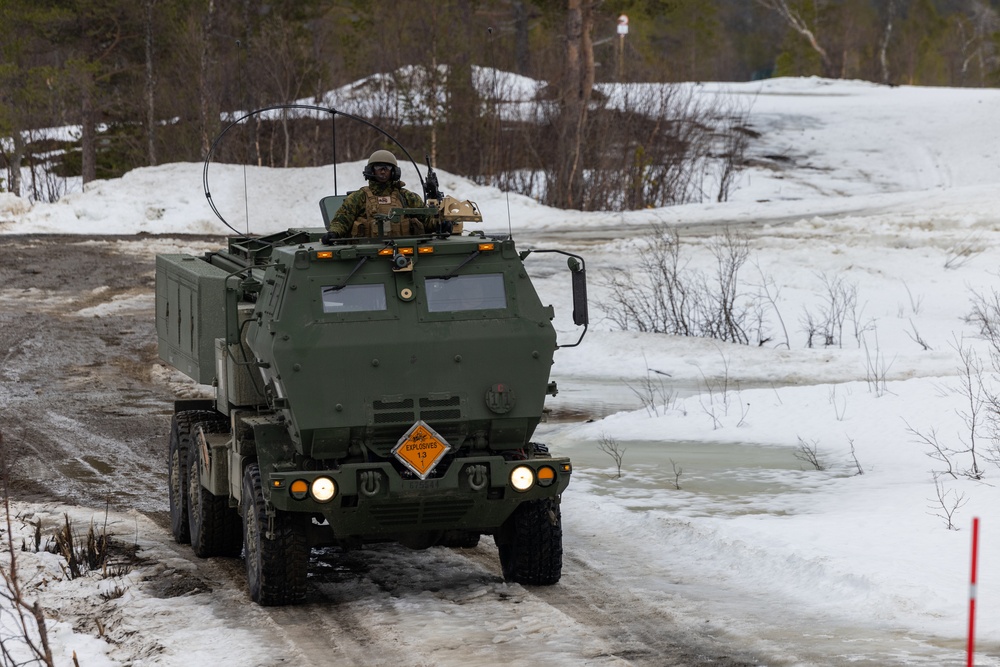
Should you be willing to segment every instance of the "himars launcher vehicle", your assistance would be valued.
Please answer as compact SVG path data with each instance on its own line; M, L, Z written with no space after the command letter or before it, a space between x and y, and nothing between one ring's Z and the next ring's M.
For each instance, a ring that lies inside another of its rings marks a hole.
M474 204L440 196L432 170L427 172L427 209L395 209L383 223L420 214L435 233L401 237L350 238L322 244L323 227L296 229L264 237L231 236L227 248L201 255L159 255L156 264L156 322L160 357L195 381L215 386L215 399L176 401L169 439L169 495L172 530L177 542L190 542L198 557L244 555L251 598L262 605L294 604L305 599L310 547L330 544L352 549L372 542L395 541L416 549L437 545L474 547L482 534L494 536L505 580L547 586L560 580L562 562L560 496L570 481L572 465L532 440L547 395L557 392L548 375L557 346L552 307L542 305L522 261L533 251L568 254L576 325L587 326L585 267L581 258L558 250L518 251L511 237L462 232L463 223L482 219ZM344 197L327 197L320 207L326 223Z

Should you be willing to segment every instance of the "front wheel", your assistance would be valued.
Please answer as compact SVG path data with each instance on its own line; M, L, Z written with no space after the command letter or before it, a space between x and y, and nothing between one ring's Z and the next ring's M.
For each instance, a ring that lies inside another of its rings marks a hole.
M263 495L260 471L257 464L250 464L244 472L240 513L242 514L244 554L250 598L262 606L277 606L301 603L305 599L309 551L307 533L309 516L305 515L276 511L272 517L268 517L267 508Z
M506 521L497 537L499 556L505 581L529 585L552 585L560 581L562 565L562 532L559 499L534 500L522 503Z

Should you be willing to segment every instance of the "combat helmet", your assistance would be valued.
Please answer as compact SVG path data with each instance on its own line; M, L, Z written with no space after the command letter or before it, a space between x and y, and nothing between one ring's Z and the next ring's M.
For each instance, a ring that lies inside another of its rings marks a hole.
M401 173L396 159L392 152L384 150L377 150L371 154L367 164L363 171L363 175L366 180L375 180L374 169L375 165L380 164L386 164L391 166L390 181L397 181L401 178Z

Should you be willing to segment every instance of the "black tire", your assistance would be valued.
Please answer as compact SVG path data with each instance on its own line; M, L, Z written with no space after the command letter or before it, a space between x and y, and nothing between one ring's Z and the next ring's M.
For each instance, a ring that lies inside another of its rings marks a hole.
M562 565L562 533L560 508L558 499L543 499L522 503L508 519L497 537L499 556L505 581L529 585L552 585L560 581Z
M216 496L202 486L201 479L203 468L200 447L197 440L199 432L210 433L225 433L229 431L229 421L224 418L218 417L193 424L189 435L187 469L187 497L190 543L195 554L202 558L217 556L239 557L242 547L242 527L237 509L229 507L229 496Z
M241 505L245 562L250 598L262 606L278 606L302 603L306 594L306 584L310 549L307 540L309 516L278 511L273 518L273 534L271 538L267 537L269 521L262 490L261 477L257 464L250 464L244 472Z
M172 418L169 440L167 465L168 471L168 493L172 534L177 543L185 544L190 542L187 489L187 478L188 444L193 423L218 416L216 412L202 410L181 411Z

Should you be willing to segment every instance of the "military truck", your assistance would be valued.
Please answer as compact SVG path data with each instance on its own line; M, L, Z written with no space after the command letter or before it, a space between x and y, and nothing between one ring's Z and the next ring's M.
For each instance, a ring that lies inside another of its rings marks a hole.
M558 390L548 377L557 345L553 307L542 305L523 262L533 251L567 254L576 325L587 328L585 267L582 258L559 250L518 250L509 235L464 231L464 225L482 219L476 204L433 195L424 209L395 209L388 218L421 214L434 232L418 236L345 239L321 243L325 227L297 228L266 236L233 235L224 249L202 255L164 254L156 258L156 322L160 358L197 382L214 387L215 398L176 400L168 444L169 507L173 537L202 557L244 555L251 599L262 605L296 604L305 598L310 548L329 545L357 549L368 543L394 541L418 550L432 546L473 547L484 534L494 538L505 580L547 586L560 580L562 563L560 496L570 482L572 464L531 439L543 415L544 399ZM327 223L342 196L321 201L322 222Z

